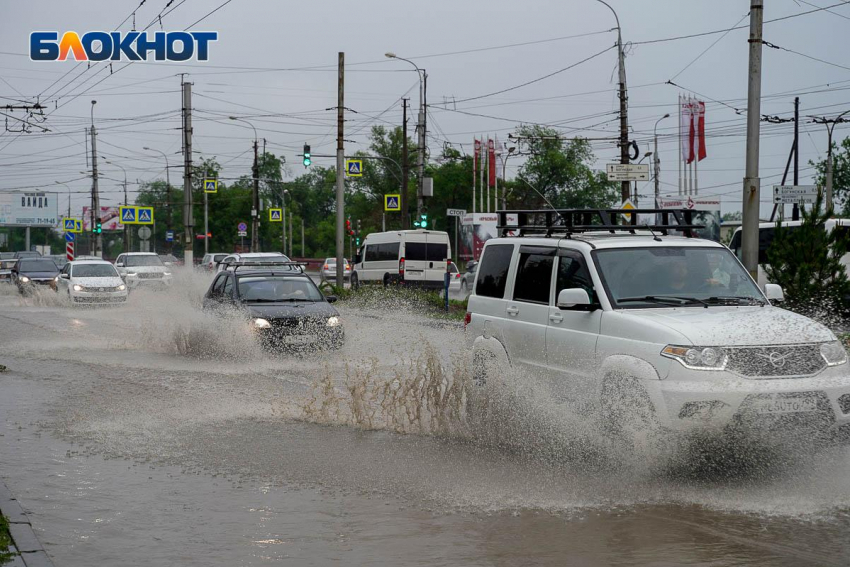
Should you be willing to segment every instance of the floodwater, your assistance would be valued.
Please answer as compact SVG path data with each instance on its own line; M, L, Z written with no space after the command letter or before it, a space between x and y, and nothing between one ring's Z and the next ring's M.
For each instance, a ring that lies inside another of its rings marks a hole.
M263 353L238 318L210 319L199 310L199 295L208 281L204 276L186 276L168 293L136 292L125 307L74 310L50 294L23 301L10 289L0 289L0 362L10 369L0 375L0 474L30 513L35 529L57 566L126 565L642 565L850 565L850 449L792 446L780 458L768 452L681 471L652 456L617 455L585 419L564 419L558 428L510 435L510 444L483 438L465 423L462 406L465 357L462 328L428 319L403 303L341 307L348 338L343 351L297 355ZM559 409L537 399L526 411L550 413Z

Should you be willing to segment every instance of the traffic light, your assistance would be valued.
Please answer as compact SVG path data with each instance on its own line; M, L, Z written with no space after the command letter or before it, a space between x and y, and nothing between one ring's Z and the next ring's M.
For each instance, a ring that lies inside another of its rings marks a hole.
M349 235L350 236L354 236L354 232L352 228L352 224L350 218L346 218L346 231Z
M303 164L305 168L309 167L312 163L310 146L308 144L304 144L303 149Z
M421 214L420 216L420 220L416 221L413 223L415 227L420 228L427 228L427 214Z
M95 226L94 230L95 234L101 234L102 232L102 222L101 218L96 218Z
M209 231L206 235L207 239L211 239L212 237L212 233L210 232Z
M360 240L359 233L358 235L355 239L355 246L358 247L360 246Z

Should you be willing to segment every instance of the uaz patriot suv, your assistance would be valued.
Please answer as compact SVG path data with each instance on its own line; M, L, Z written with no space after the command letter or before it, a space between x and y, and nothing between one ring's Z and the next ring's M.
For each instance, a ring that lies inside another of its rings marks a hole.
M483 399L495 375L520 369L541 379L545 396L595 410L613 430L621 433L651 426L679 432L757 426L812 424L818 432L850 434L850 376L845 349L830 330L808 318L771 305L783 295L780 287L768 283L763 293L730 250L716 242L688 237L691 217L687 211L657 212L662 222L644 229L617 224L617 211L517 211L500 214L500 235L512 232L521 236L491 239L485 245L468 305L466 334L473 352L473 398ZM674 216L681 235L673 235Z

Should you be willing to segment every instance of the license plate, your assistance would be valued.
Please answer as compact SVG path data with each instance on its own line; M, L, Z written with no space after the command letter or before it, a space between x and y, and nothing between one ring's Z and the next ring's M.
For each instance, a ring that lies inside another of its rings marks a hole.
M752 401L752 408L756 413L763 414L779 414L809 412L814 412L818 410L816 399L808 397L802 398L779 398L759 399Z
M283 338L283 342L286 344L295 345L300 345L314 343L317 339L317 335L294 335L292 336L288 336Z

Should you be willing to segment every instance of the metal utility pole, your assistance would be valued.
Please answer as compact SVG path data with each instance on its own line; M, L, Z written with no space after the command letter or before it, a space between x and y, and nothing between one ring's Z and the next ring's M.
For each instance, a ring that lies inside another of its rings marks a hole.
M618 36L617 40L618 56L619 78L620 120L620 139L619 143L621 154L621 164L628 164L630 160L629 155L628 118L628 99L626 79L625 60L620 23L617 14L609 4L603 0L597 0L611 10L615 17ZM630 182L624 180L621 184L621 194L623 203L630 198Z
M207 254L209 253L209 240L208 233L209 235L208 220L208 194L204 188L203 199L204 197L204 253ZM208 172L205 172L204 181L208 178Z
M166 215L166 231L171 232L173 227L172 224L173 223L171 206L172 206L172 190L170 182L169 166L167 154L159 150L148 147L143 147L144 150L160 153L164 157L166 164L166 181L167 185L166 190L166 201L165 205ZM166 248L169 254L173 251L173 241L166 241Z
M341 288L344 286L344 193L344 65L344 52L338 52L338 85L337 124L338 128L337 139L336 172L336 285Z
M301 222L301 245L302 257L306 257L305 246L305 235L304 224L304 220L302 217Z
M656 121L653 132L654 132L654 145L653 152L654 174L654 185L655 201L654 206L659 208L660 194L660 159L658 151L658 146L657 125L663 120L670 117L669 112Z
M286 244L286 235L287 231L286 226L286 205L285 198L288 193L288 190L283 190L281 194L282 212L282 217L281 221L282 227L281 239L282 253L286 254L287 247Z
M833 131L836 124L846 122L842 117L850 112L850 109L840 114L835 119L815 118L813 122L823 124L827 127L828 137L827 166L826 171L826 188L825 192L826 206L828 210L833 208L833 166L832 143Z
M183 213L184 227L184 265L191 268L194 264L193 257L193 236L194 226L192 184L192 140L191 107L191 83L183 81L182 85L183 89L183 143L184 165L184 209Z
M409 173L408 147L407 124L407 117L408 99L403 97L403 126L402 131L403 135L402 148L402 168L401 197L402 225L402 230L409 230L409 212L407 200Z
M100 205L98 183L97 154L96 151L96 130L93 124L91 130L92 170L92 195L91 222L93 255L98 256L102 256L102 236L94 233L95 229L96 220L100 215Z
M796 187L799 183L799 179L798 175L799 171L799 105L800 101L799 97L795 97L794 106L794 178L793 182ZM799 220L799 203L794 203L792 207L792 220ZM784 208L784 204L780 206Z
M254 152L254 157L252 169L253 180L252 199L252 224L251 247L251 252L259 252L259 175L258 152L258 141L255 136L253 148Z
M744 179L742 201L742 263L755 280L758 276L759 220L760 196L759 155L761 78L763 11L763 0L751 0L750 17L749 58L746 160L746 175Z

